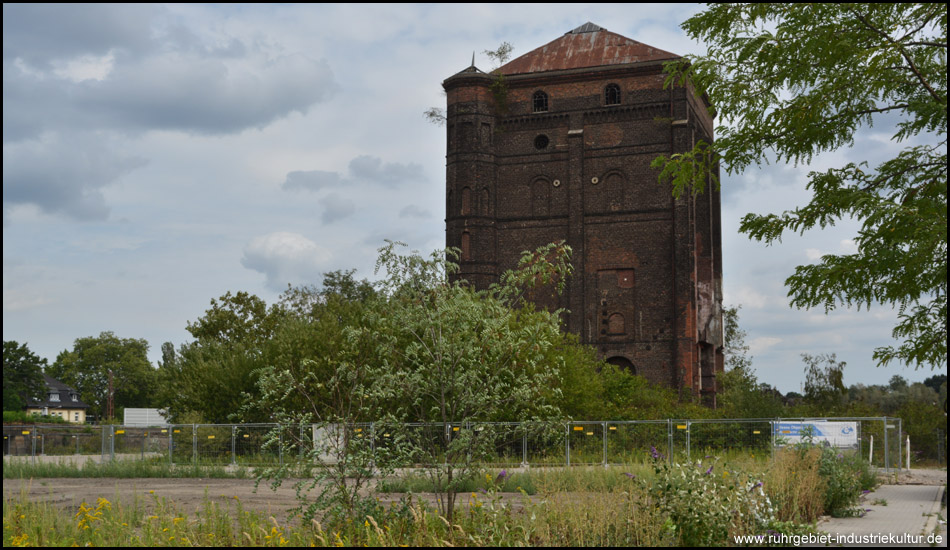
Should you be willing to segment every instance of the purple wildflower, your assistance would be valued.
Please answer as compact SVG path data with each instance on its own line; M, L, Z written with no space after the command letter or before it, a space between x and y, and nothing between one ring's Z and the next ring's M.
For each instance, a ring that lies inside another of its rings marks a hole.
M507 472L504 468L498 475L495 480L495 483L500 483L504 481L507 477L508 476Z
M660 460L665 458L665 456L661 453L653 446L651 445L650 450L651 448L651 455L654 460Z
M705 475L709 475L711 474L713 470L713 466L712 465L706 470Z
M868 490L863 490L863 494L868 494L872 491Z
M636 475L628 472L624 472L623 474L629 478L632 479L636 477Z

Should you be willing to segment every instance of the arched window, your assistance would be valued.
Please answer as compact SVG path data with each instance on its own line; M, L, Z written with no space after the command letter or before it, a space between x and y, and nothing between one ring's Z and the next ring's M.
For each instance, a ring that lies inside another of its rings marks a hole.
M460 212L462 216L471 214L471 188L466 186L467 187L463 187L461 194L461 203Z
M631 374L637 375L636 368L629 359L621 356L617 356L606 359L606 362L626 370Z
M548 112L548 96L545 92L541 91L536 91L533 96L533 112L537 113L540 112Z
M621 104L621 90L618 84L611 83L606 86L605 91L605 105L617 105Z
M609 174L605 178L604 187L606 191L607 199L607 211L618 211L623 209L625 205L625 197L624 180L621 174L614 172Z
M466 231L461 234L461 260L466 261L471 260L471 237L470 232Z

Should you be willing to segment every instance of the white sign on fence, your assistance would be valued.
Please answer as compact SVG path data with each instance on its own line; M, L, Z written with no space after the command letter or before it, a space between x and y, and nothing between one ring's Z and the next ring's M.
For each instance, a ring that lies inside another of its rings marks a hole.
M788 444L794 444L799 443L808 438L815 443L827 442L831 446L839 448L855 448L859 447L858 436L858 422L826 421L816 420L814 421L786 422L775 423L775 436L778 443L782 440Z

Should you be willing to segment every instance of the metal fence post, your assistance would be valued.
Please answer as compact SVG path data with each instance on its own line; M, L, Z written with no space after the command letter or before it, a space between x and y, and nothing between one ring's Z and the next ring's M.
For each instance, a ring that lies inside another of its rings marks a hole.
M884 457L885 473L889 473L889 466L890 464L889 459L888 436L887 417L885 416L882 420L883 424L884 438Z
M673 448L674 450L673 441L673 420L668 418L667 420L668 430L668 461L671 466L673 462Z
M903 445L902 420L901 418L897 418L898 442L898 458L897 462L898 470L898 475L900 475L902 468ZM910 465L910 458L908 453L907 462L908 460L907 466L909 469Z
M194 465L197 465L197 459L198 455L197 446L197 424L193 424L193 438L192 436L193 442L193 459L192 461Z
M605 468L608 466L607 453L607 423L603 421L602 425L603 451L603 464Z
M526 468L530 465L528 464L527 451L527 430L522 422L518 424L521 428L522 432L522 450L523 452L522 467Z
M566 451L566 464L568 467L571 465L570 458L570 434L571 422L566 423L566 437L565 441Z
M771 435L770 437L771 441L771 457L773 464L775 460L776 446L775 436L776 428L776 420L770 420L769 425L770 423Z
M282 427L278 424L277 428L278 430L279 446L278 444L279 458L279 465L283 466L283 444L282 431Z
M236 465L236 425L231 425L231 455L232 459L231 461L232 465Z
M687 457L687 461L691 461L691 423L688 419L686 422L686 439Z

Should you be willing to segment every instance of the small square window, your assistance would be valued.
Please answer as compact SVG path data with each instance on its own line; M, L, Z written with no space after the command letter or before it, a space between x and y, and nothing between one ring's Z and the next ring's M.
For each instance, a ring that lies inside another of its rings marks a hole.
M54 402L58 402L60 401L60 397L59 393L50 393L49 396L49 401Z

